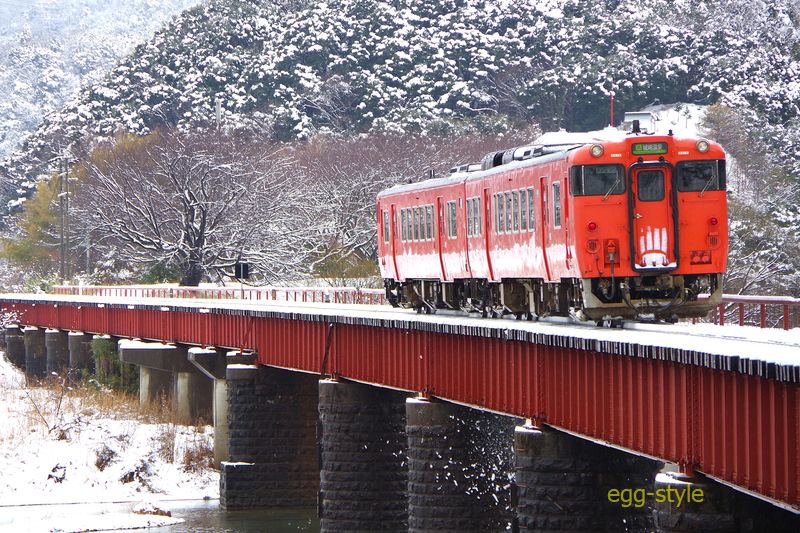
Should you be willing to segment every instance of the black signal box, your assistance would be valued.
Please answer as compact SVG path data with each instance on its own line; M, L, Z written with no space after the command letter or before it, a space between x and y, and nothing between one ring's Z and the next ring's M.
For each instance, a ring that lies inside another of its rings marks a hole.
M249 279L249 269L250 265L246 262L236 262L234 272L236 279Z

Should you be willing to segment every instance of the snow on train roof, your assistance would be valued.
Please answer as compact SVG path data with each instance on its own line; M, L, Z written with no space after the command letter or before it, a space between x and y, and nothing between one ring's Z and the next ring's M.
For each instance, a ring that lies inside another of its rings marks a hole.
M380 192L377 196L379 198L390 195L415 191L425 190L431 188L464 183L468 180L479 179L498 172L520 168L543 163L563 157L566 152L584 145L600 142L618 142L626 139L626 133L610 126L602 130L586 132L568 132L564 130L544 133L529 145L543 148L547 151L542 155L523 160L517 160L488 169L469 172L458 172L442 177L395 185Z
M488 169L469 172L459 172L451 174L445 177L425 180L406 184L399 184L391 187L380 192L376 197L381 198L390 195L401 193L424 190L436 187L464 183L469 180L480 179L494 173L521 168L562 158L566 152L583 145L574 143L570 145L551 153L529 159L518 161L514 161Z

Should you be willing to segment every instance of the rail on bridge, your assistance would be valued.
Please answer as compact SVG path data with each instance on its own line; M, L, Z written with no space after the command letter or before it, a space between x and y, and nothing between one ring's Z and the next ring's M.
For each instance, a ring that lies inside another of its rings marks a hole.
M345 287L194 287L140 285L108 286L84 286L58 285L53 287L53 293L62 295L140 298L242 299L256 301L317 302L372 305L382 305L387 303L384 289ZM710 313L709 320L718 325L734 324L789 329L800 326L800 298L780 296L734 295L725 294L716 309Z

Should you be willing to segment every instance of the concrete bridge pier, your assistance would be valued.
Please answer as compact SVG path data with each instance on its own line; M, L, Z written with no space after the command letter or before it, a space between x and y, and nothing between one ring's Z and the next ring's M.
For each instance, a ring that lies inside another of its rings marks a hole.
M43 329L31 326L23 328L25 351L25 372L27 378L40 378L44 377L46 369L46 358L45 333Z
M93 362L91 348L92 335L79 332L70 331L68 335L69 367L69 372L70 380L76 380L80 377L82 370L92 370L93 366Z
M420 533L455 531L470 533L505 532L512 519L510 504L510 473L512 469L512 432L516 419L481 412L449 403L409 398L406 405L409 469L408 489L409 533Z
M17 367L24 370L26 357L24 337L23 332L17 324L6 326L4 336L6 344L6 353L9 361Z
M407 445L405 431L405 402L406 394L357 383L322 379L319 383L320 443L320 506L321 532L366 532L379 531L403 533L408 532L407 485Z
M515 503L519 531L543 533L567 530L576 533L613 532L648 533L653 531L651 511L653 502L650 496L656 474L663 464L652 460L590 442L556 430L519 425L515 431L516 494Z
M201 372L211 380L212 386L212 415L214 430L214 463L217 468L221 468L221 463L229 459L228 403L227 394L226 370L229 358L233 364L243 362L241 353L237 351L230 352L225 349L213 349L194 347L189 349L188 354L189 361ZM253 357L245 357L246 361Z
M178 419L187 423L193 423L199 420L211 420L213 382L194 367L188 359L188 351L186 347L157 343L127 340L121 340L118 347L120 359L123 363L133 364L139 366L139 382L140 404L145 405L166 400L175 412Z
M49 377L53 373L58 374L68 367L69 363L69 355L68 332L55 329L46 329L45 334L46 358L46 372Z
M318 390L318 376L257 365L229 364L226 369L230 450L229 462L222 462L220 476L220 504L225 509L316 506L320 478L318 450L316 440Z

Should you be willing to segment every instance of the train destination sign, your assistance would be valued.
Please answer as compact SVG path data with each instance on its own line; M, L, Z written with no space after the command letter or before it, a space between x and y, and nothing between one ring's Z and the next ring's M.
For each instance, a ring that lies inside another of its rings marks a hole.
M652 142L648 143L634 143L632 146L632 153L635 155L643 155L666 154L668 151L668 144L665 142Z

